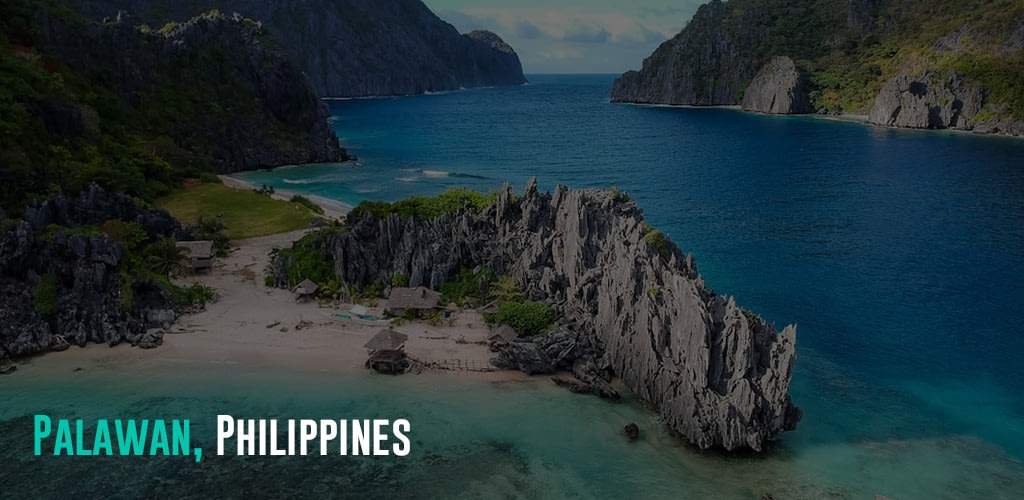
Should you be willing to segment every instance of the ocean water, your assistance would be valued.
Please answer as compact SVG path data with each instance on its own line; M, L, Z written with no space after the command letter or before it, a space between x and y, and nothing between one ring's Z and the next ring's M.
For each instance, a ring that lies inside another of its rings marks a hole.
M128 369L102 366L73 374L0 376L0 453L5 458L0 483L22 485L42 474L65 486L88 480L98 488L129 485L120 491L152 495L187 492L197 496L250 491L281 495L545 498L757 498L768 492L779 498L1018 498L1024 489L1024 246L1024 140L939 132L895 131L812 117L768 117L727 110L610 105L611 75L535 75L530 85L411 97L330 101L335 131L359 162L291 167L241 175L245 180L350 203L436 193L453 186L491 190L508 180L519 190L534 175L543 187L617 187L635 198L652 224L666 231L685 252L693 253L709 285L778 324L798 323L798 359L791 395L807 414L800 426L762 454L701 453L666 434L652 414L634 401L615 404L558 390L543 380L498 384L453 376L372 377L203 367ZM355 414L409 417L414 426L414 452L408 459L204 459L203 463L44 460L25 456L26 415L43 410L73 414L133 414L200 419L224 410L255 415ZM633 445L621 438L621 425L639 422L644 438ZM268 477L282 478L285 490L275 490ZM117 479L102 479L115 466Z

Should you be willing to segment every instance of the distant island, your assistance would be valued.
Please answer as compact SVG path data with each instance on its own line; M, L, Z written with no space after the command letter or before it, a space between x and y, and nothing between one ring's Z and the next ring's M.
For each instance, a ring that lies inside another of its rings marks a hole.
M983 5L935 0L913 2L894 0L815 0L807 2L788 0L716 0L701 6L680 34L660 45L638 71L628 71L613 83L612 102L703 106L734 105L748 111L775 114L799 114L804 113L864 115L870 124L917 129L951 129L1022 136L1024 127L1024 4L1012 1L987 2Z
M281 48L301 69L318 95L325 97L348 97L410 95L478 87L526 84L518 54L495 33L480 30L460 35L453 26L441 19L419 0L307 0L300 4L270 0L161 1L157 0L88 0L76 3L75 8L93 18L115 17L120 10L132 15L134 24L147 24L157 30L169 22L180 22L213 9L230 16L236 13L259 23L271 34L264 41L268 46Z

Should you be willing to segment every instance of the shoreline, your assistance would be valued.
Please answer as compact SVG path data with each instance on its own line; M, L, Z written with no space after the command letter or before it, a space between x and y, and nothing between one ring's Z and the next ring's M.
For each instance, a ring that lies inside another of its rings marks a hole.
M453 323L430 326L424 320L391 327L390 322L347 320L334 315L349 313L349 306L335 303L322 304L318 301L297 302L291 291L264 286L262 276L272 249L285 247L312 230L305 229L237 241L228 257L216 260L210 273L174 279L179 284L199 283L214 289L219 297L201 312L180 315L164 334L162 345L151 350L122 345L112 347L91 343L59 353L46 352L15 361L18 368L11 376L72 376L73 370L98 368L122 370L224 366L233 371L266 370L293 373L326 373L342 375L368 374L372 371L364 366L369 354L363 345L382 328L392 328L407 335L406 353L428 366L410 368L404 375L455 375L489 381L541 380L518 371L495 369L488 362L494 355L485 341L490 333L478 311L466 309L453 314ZM382 317L380 307L370 307L371 314Z
M280 190L275 187L275 191L271 198L277 200L289 202L293 196L297 195L305 197L324 210L323 218L331 219L340 219L345 217L354 207L346 203L320 196L304 194L288 190ZM218 177L226 187L244 190L257 190L261 187L254 183L228 175L221 174Z
M622 104L640 107L690 109L721 109L756 115L775 117L804 117L827 121L859 124L872 129L912 132L924 132L962 134L969 135L973 137L997 137L1024 140L1024 135L1020 136L1007 133L982 133L971 130L965 130L949 128L937 129L925 129L901 127L895 127L879 125L868 122L869 115L856 113L828 114L809 113L789 114L774 114L743 110L740 105L685 105L616 101L608 100L609 104Z

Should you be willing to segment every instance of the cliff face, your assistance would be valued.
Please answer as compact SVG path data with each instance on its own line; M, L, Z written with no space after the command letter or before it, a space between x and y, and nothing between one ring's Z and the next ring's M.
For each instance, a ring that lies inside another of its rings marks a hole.
M654 103L680 105L729 105L738 103L741 86L750 81L760 64L761 55L754 49L767 35L762 29L739 35L728 28L726 3L715 1L700 7L687 27L675 37L659 46L651 56L644 60L642 70L627 72L614 82L611 100L617 102Z
M982 132L1014 133L1024 128L1024 88L1014 82L1024 81L1024 4L1017 2L958 3L935 0L908 2L897 0L731 0L725 3L715 0L701 7L680 33L657 48L638 71L625 72L612 86L612 101L690 105L729 105L743 103L744 109L769 113L869 113L874 124L913 128L952 128ZM803 80L794 85L792 74L803 75ZM779 66L780 57L796 63ZM910 92L910 85L931 89Z
M154 26L195 16L214 7L228 14L236 12L263 24L308 77L319 95L330 97L419 94L424 92L454 90L464 87L518 85L526 82L519 59L515 52L496 35L489 32L477 32L461 35L449 24L439 18L419 0L306 0L300 4L267 0L232 0L165 2L154 0L91 0L77 6L94 17L114 16L122 8Z
M347 156L327 122L328 109L319 99L300 70L283 53L268 48L263 42L263 27L238 17L204 15L180 24L169 25L158 32L139 28L129 16L121 16L110 22L95 24L66 23L58 18L40 15L40 33L43 43L72 70L108 84L130 105L151 116L149 125L169 134L175 143L209 158L219 173L225 173L291 164L345 160Z
M538 193L534 181L517 200L506 185L495 204L478 216L466 210L429 220L392 216L383 220L371 214L351 223L348 230L320 243L334 261L337 274L348 283L361 287L378 280L388 284L397 272L409 277L410 286L424 285L435 288L456 277L460 269L483 265L518 280L528 298L552 304L566 328L534 343L516 342L517 355L500 363L533 372L570 368L583 378L609 368L635 394L656 406L668 425L702 448L763 448L765 442L794 427L802 414L791 402L788 392L795 357L795 327L789 326L779 333L761 319L737 306L733 299L709 291L690 257L684 257L672 243L655 239L636 205L609 192L570 190L561 185L553 194ZM288 279L279 260L278 280Z
M742 110L773 114L796 114L812 112L808 99L804 81L791 58L778 56L771 59L759 72L745 91L742 103Z
M99 225L111 219L139 223L150 238L171 235L180 230L179 224L164 211L140 209L125 195L110 195L95 186L74 199L61 195L29 209L24 221L0 228L0 359L66 349L71 345L83 346L88 342L116 345L124 342L143 347L154 347L161 342L160 334L146 334L146 328L163 326L177 317L167 293L156 283L126 284L122 272L126 257L122 246L106 236L80 233L72 229L86 225ZM52 224L70 226L57 229L50 228Z

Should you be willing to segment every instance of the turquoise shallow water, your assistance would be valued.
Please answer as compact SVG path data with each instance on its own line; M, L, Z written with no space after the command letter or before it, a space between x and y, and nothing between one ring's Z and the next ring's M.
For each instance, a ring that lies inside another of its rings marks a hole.
M404 98L331 101L335 130L360 160L357 164L301 166L243 175L246 180L351 203L437 192L454 185L492 190L508 179L519 189L533 175L543 186L618 187L637 199L651 223L667 231L684 251L692 252L709 284L778 323L799 322L799 359L791 392L807 414L802 424L763 456L700 454L662 433L650 414L634 403L615 405L562 392L543 382L500 386L463 379L350 377L211 369L130 371L100 370L42 377L26 369L0 380L0 451L22 466L0 470L0 484L9 484L14 470L41 474L74 471L65 484L117 467L125 478L152 464L78 463L69 468L24 458L22 416L44 407L70 412L214 415L217 408L271 415L327 412L408 413L420 442L409 460L342 462L233 461L208 470L185 464L170 468L166 493L206 484L210 492L243 478L260 485L271 474L301 493L321 485L352 484L379 495L389 487L411 497L449 496L547 498L756 498L768 491L780 498L872 498L877 492L895 498L1017 498L1024 489L1024 343L1018 311L1024 297L1024 141L1005 138L886 130L807 117L765 117L728 110L643 107L608 104L611 76L540 76L527 86ZM632 447L617 435L629 419L642 424L645 440ZM306 470L313 465L342 472L334 475ZM20 475L12 483L23 485L33 476ZM132 483L135 493L152 486Z

